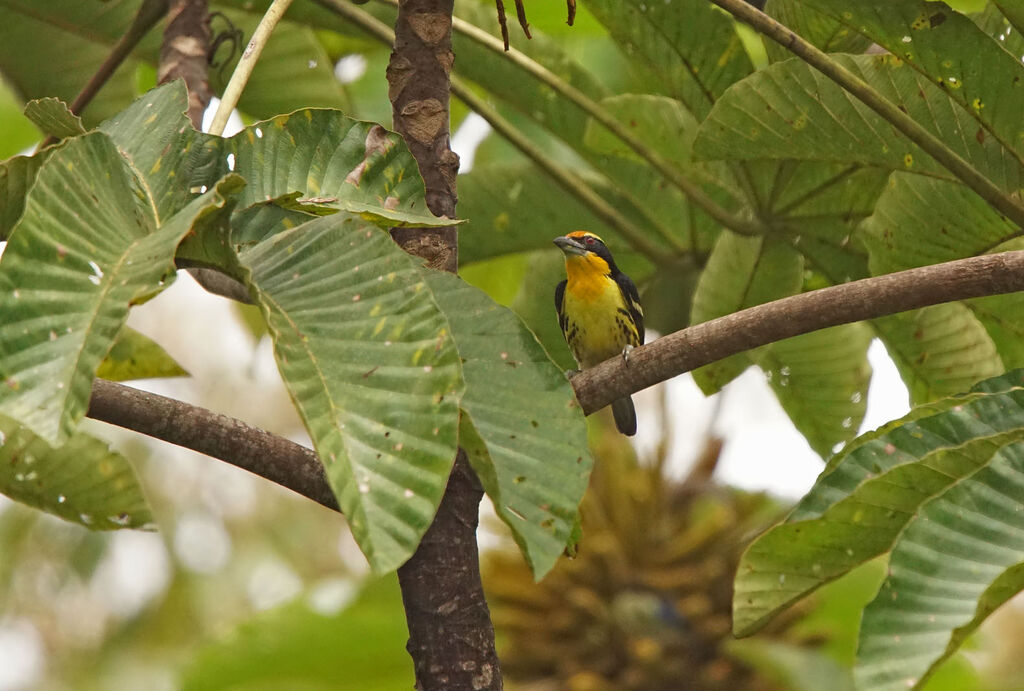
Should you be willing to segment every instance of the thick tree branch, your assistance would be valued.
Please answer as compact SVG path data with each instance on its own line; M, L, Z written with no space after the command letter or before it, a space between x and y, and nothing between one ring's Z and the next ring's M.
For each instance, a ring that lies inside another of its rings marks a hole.
M200 407L105 380L96 379L93 384L88 416L92 418L142 433L222 460L279 484L329 508L339 511L339 505L327 482L323 466L314 452L306 447L248 425L241 421Z
M593 413L614 399L742 351L823 328L880 317L947 302L1024 291L1024 250L959 260L856 281L774 301L678 331L632 351L628 365L617 357L579 374L571 380L584 411ZM335 510L338 506L327 484L321 464L312 450L248 425L244 422L192 405L103 380L95 380L88 416L213 456L264 477Z
M161 47L158 71L158 83L162 84L180 77L185 81L188 95L188 115L195 129L201 129L203 114L209 104L211 96L208 78L210 31L208 21L208 0L173 0Z
M734 354L788 338L837 325L876 318L946 302L1009 293L1024 290L1024 250L963 259L860 280L797 295L757 306L676 332L632 351L627 364L620 358L614 358L575 376L572 382L583 410L588 414L606 406L613 400Z

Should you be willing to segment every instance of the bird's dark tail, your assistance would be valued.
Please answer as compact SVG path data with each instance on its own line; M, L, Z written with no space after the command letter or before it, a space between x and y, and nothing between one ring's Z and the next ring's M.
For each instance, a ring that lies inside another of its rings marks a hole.
M630 396L615 400L611 405L616 426L619 432L628 436L634 436L637 430L637 420L634 405Z

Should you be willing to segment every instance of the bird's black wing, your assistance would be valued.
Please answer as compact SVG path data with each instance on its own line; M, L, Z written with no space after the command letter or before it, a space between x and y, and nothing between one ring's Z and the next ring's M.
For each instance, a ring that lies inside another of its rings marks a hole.
M565 291L567 284L567 280L563 280L556 286L554 298L556 311L560 327L564 333L566 331L567 319L563 308Z
M618 285L623 297L630 315L637 329L640 344L644 344L645 333L643 312L637 289L633 281L625 273L619 272L615 276L615 280Z

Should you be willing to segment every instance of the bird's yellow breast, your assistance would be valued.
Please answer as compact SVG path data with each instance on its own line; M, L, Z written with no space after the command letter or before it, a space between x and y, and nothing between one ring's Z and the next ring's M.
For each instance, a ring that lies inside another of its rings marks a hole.
M618 285L608 274L608 264L598 256L569 256L566 261L567 283L564 297L563 311L567 318L566 337L574 356L581 367L591 367L622 352L624 345L638 345L638 339L635 327L625 313L625 303Z

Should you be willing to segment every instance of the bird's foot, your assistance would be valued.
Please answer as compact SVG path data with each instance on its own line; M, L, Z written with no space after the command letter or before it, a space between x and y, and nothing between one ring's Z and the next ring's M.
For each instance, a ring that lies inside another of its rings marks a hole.
M630 353L634 350L634 346L630 344L626 344L623 348L622 353L622 357L624 364L629 365L629 357Z

